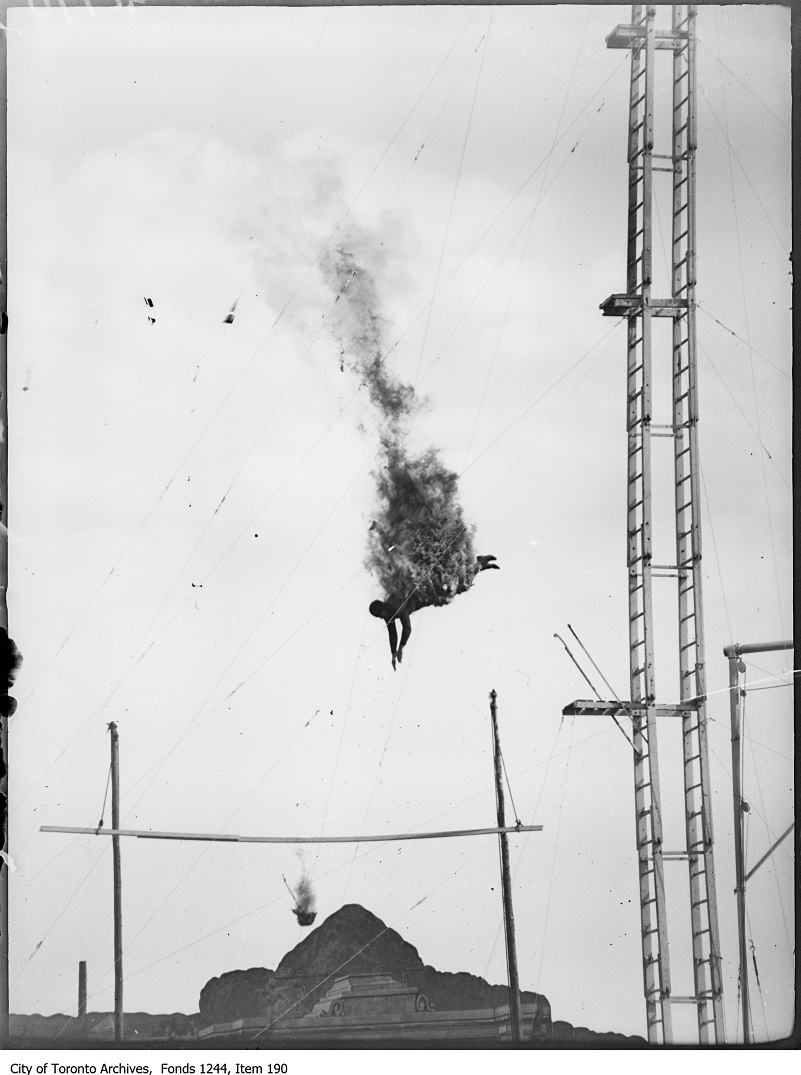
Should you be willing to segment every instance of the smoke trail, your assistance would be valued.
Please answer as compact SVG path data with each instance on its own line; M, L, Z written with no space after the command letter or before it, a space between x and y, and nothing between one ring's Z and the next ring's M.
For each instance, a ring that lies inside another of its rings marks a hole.
M378 415L382 464L374 474L378 502L376 515L369 532L365 565L382 585L386 596L409 601L409 610L429 605L444 605L471 586L477 572L473 543L474 527L466 525L458 498L458 476L444 466L436 449L431 448L419 454L411 454L406 445L407 421L420 403L412 386L404 383L385 365L384 326L374 278L355 254L352 243L342 244L321 258L321 273L336 295L331 326L340 343L342 369L345 359L367 390Z
M316 898L312 886L310 877L305 872L297 885L295 893L297 910L303 914L314 911L316 906Z

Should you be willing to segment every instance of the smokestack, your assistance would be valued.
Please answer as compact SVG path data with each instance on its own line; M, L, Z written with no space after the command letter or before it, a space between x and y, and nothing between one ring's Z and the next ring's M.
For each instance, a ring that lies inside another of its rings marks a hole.
M78 973L78 1017L83 1019L86 1015L87 993L87 962L83 960L79 962Z

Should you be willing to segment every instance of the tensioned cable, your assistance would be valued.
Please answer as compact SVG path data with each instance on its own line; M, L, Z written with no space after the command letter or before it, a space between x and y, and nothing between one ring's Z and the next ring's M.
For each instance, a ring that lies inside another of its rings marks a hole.
M227 827L264 783L302 736L326 703L322 703L315 711L285 748L275 759L272 765L265 771L224 823L223 828ZM206 844L182 875L175 879L170 890L163 898L133 938L128 942L128 946L133 944L186 880L195 872L198 864L211 848L211 844ZM330 698L350 672L349 668L345 675L325 695L326 700ZM324 824L328 813L327 809L322 819ZM101 982L112 972L110 968ZM313 614L314 618L319 613L319 609ZM341 587L335 596L345 587ZM141 779L135 783L141 783Z
M309 264L303 277L283 306L258 345L253 351L239 374L188 451L172 474L168 481L90 600L87 604L37 681L25 697L25 703L30 698L91 608L133 544L199 443L251 366L262 347L279 323L290 304L296 296L317 263L352 210L416 109L451 56L464 35L477 16L475 14L460 32L451 48L443 59L394 134L348 207L338 221L318 254Z
M518 228L493 267L486 276L438 349L420 379L420 384L426 379L433 368L442 358L444 351L491 280L498 271L517 241L527 228L531 226L538 207L537 203L522 220ZM593 122L606 103L603 99L601 104L591 117L585 129L564 159L560 167L543 193L543 198L548 194L569 162L572 155L580 144Z
M714 758L727 777L732 780L732 774L730 769L715 751L710 744L709 747L710 753ZM753 804L750 804L750 812L760 819L768 834L769 842L773 840L770 828L765 818ZM794 862L791 852L781 843L777 848L781 853L785 855L790 863ZM712 718L708 718L714 725L718 725L722 730L726 731L722 723Z
M93 712L88 719L63 748L49 768L58 761L73 744L82 731L86 732L81 746L93 731L93 724L102 713L115 693L144 658L167 631L192 599L191 592L162 629L137 658L131 657L127 665L103 701ZM273 490L233 541L204 576L203 586L269 504L281 491L328 433L339 418L355 399L359 388L321 433L302 458L276 489ZM50 797L41 809L49 805L75 760L74 759L52 787ZM134 649L139 649L152 626L152 622ZM29 790L22 798L21 803L39 786L34 782ZM33 834L34 828L25 841Z
M488 224L461 260L445 280L434 298L438 298L475 250L525 189L540 169L548 162L547 154L530 172L504 206ZM620 63L610 74L582 107L557 141L557 145L562 141L607 84L622 67L626 60L624 56ZM395 350L401 341L412 329L425 311L425 305L387 351L387 357Z
M789 488L790 484L788 480L779 467L774 457L765 444L761 437L760 433L751 424L725 379L720 373L709 355L703 346L699 342L699 349L706 359L714 372L725 388L749 428L755 436L758 442L767 456L773 464L777 473L785 485Z
M625 319L621 318L614 323L609 330L605 332L541 394L518 415L506 428L487 445L470 461L460 473L460 478L514 428L518 425L529 412L542 401L585 360L592 351L607 339L611 334Z
M724 584L723 569L717 545L712 516L711 507L708 495L703 469L699 462L699 471L703 493L707 509L707 517L712 538L712 542L721 590L722 600L730 638L733 637L733 632L726 594L726 588Z
M539 960L535 991L539 992L546 948L548 923L550 914L553 885L562 824L564 801L565 797L564 788L567 782L572 751L575 726L575 718L571 718L571 727L569 745L566 761L565 778L561 790L557 828L548 887L548 891Z
M377 788L388 746L408 677L408 664L403 666L403 674L399 691L393 708L382 751L378 762L372 787L365 808L360 828L363 832L366 821L371 809ZM351 859L343 890L343 901L347 892L360 844L356 844Z
M723 88L722 97L726 139L729 150L729 172L734 214L743 310L746 328L746 339L748 351L758 437L761 441L761 425L758 394L753 358L750 345L750 325L740 229L739 215L737 207L731 144L728 138L728 115L725 91ZM784 634L784 616L777 562L772 516L764 458L760 455L764 497L768 523L774 572L779 619ZM720 32L718 20L716 18L716 29L719 37Z
M273 597L272 601L264 611L249 635L241 645L209 694L196 712L189 725L174 743L172 748L163 758L147 787L149 787L155 777L171 755L184 738L202 724L205 720L231 697L240 687L236 688L223 698L221 702L216 706L197 724L197 719L200 714L219 684L235 662L241 652L250 640L283 590L289 582L302 561L308 553L317 540L330 519L342 502L352 486L358 478L365 466L376 453L373 452L359 470L343 494L334 506L328 516L319 529L287 577L279 590ZM54 788L48 801L42 809L46 808L49 804L61 783L69 770L66 770L62 775L58 783ZM22 845L22 847L36 830L35 825ZM273 654L262 662L261 667L275 655ZM280 650L290 639L286 639L279 648ZM349 584L358 572L357 571L345 585ZM322 607L329 603L334 598L330 598ZM343 585L337 593L344 589ZM297 632L296 630L290 638L294 636ZM91 734L91 727L87 734Z
M567 392L543 425L539 428L484 498L475 509L477 514L482 509L545 431L550 423L560 413L572 396L584 382L608 351L608 347L597 355L588 368ZM463 475L481 456L498 442L500 437L474 458L462 472ZM549 388L532 406L541 401L550 392ZM585 354L580 361L590 353L593 347ZM577 362L567 373L571 372L578 364ZM512 425L517 424L518 418Z
M224 930L228 930L231 926L267 908L285 898L281 895L235 919L228 922L204 935L204 936L188 943L150 963L143 967L131 972L126 972L126 980L146 971L157 965L195 945ZM376 853L380 853L381 845L377 844L375 847L363 849L360 852L358 857L363 858ZM593 739L609 731L609 726L606 726L599 732L593 734L580 742L579 747ZM433 821L457 807L451 806L444 811L425 819L421 824ZM328 871L322 876L326 877L349 865L349 863L342 863ZM486 847L478 851L470 860L463 864L465 866L480 854L487 851ZM521 772L528 772L544 763L538 762ZM553 756L560 756L563 751L558 754L554 754L555 744L548 761L548 767ZM479 797L481 795L471 797L467 802ZM96 995L98 991L93 989L92 996ZM103 978L108 977L109 971ZM544 781L541 790L544 790ZM560 722L560 730L563 722ZM126 945L126 950L127 948L131 945ZM547 777L547 768L546 770L546 779Z
M254 361L258 348L250 357L230 388L188 451L182 459L132 535L69 631L53 656L47 664L39 677L23 700L23 704L27 703L43 680L97 599L144 528L201 440L216 418Z
M507 322L512 301L517 289L520 275L532 233L535 217L543 196L551 157L555 149L556 142L572 87L576 71L593 12L590 7L582 36L579 44L565 95L555 128L548 162L542 176L539 191L536 197L519 257L514 278L508 293L507 300L492 356L482 390L478 406L467 444L466 455L469 453L485 400L491 378L497 359Z
M768 1028L765 1001L759 977L755 949L755 945L753 939L753 932L750 921L750 915L746 910L746 917L748 926L749 940L755 977L759 992L765 1032L765 1040L769 1041L769 1032Z
M789 950L792 946L785 908L777 871L772 869L782 915L783 922ZM753 746L749 744L753 769L756 780L762 813L767 817L767 811L756 757L753 750ZM766 822L765 823L771 843L775 842L775 836L771 831ZM743 713L743 727L745 727L745 718L746 698L744 698L742 707Z
M712 47L700 37L696 35L696 41L700 44L717 60L718 64L754 97L773 118L789 131L790 129L789 125L783 120L756 94L754 90L729 67L722 60Z
M609 80L615 72L613 70L612 75L610 75L608 79L603 83L601 88L603 88L603 84L604 86L608 80L609 82ZM489 451L490 446L491 447L493 446L491 445L484 449L485 453L488 449ZM595 94L592 96L594 97L589 100L592 101L592 99L596 96L598 95L596 94ZM536 405L536 404L536 402L540 402L539 401L535 401L535 403L534 405L533 403L532 406ZM185 604L188 603L189 599L190 598L187 598L187 602L185 602ZM566 129L569 130L570 128L570 126L574 125L572 124ZM359 195L358 193L356 197L358 200ZM508 208L508 204L512 204L510 203L512 202L508 203L507 202L507 206ZM566 372L568 373L571 371L569 370ZM521 418L524 416L522 415L519 417ZM351 204L354 204L356 199L354 199L354 203ZM483 452L480 454L485 454ZM173 479L170 479L171 482ZM573 122L575 123L575 119ZM396 136L397 138L397 134L396 132ZM254 356L255 358L255 354L254 352ZM486 230L485 233L483 234L486 234ZM497 442L492 442L494 443L498 442L496 441ZM361 192L362 191L358 192L361 193ZM515 198L511 199L514 200L514 199ZM289 303L285 304L288 305L288 304ZM582 359L578 360L581 361L581 360ZM475 461L476 460L472 461L475 462ZM471 464L470 464L468 465L473 465ZM135 662L138 663L138 662L139 661ZM579 115L581 114L580 112ZM533 172L532 175L534 174ZM491 224L490 227L492 226ZM488 228L487 231L489 230ZM584 357L583 355L582 358ZM520 420L519 418L518 421ZM175 618L174 616L173 619ZM68 746L70 745L69 743ZM565 133L567 133L566 131ZM260 344L259 346L261 346ZM515 422L514 424L516 424ZM171 620L170 622L172 622ZM67 749L66 747L65 749ZM416 107L416 106L415 105L415 107ZM577 117L578 119L578 116ZM538 167L539 167L539 166L538 165ZM536 169L535 170L536 172ZM524 185L525 185L525 184L524 183ZM363 188L362 187L362 189L363 189ZM521 187L521 189L522 189L522 188ZM516 198L516 195L515 196ZM352 206L351 205L351 207L352 207ZM504 211L505 211L505 210L504 209ZM346 215L347 215L347 214L346 213ZM344 220L344 217L343 218ZM497 218L496 217L496 219L497 219ZM483 237L483 236L482 235L482 237ZM480 241L480 240L479 239L479 241ZM291 301L291 300L290 299L290 301ZM285 308L286 308L286 307L285 306ZM279 316L280 316L280 315L279 314ZM276 321L276 323L277 323L277 322ZM266 340L266 337L265 338ZM557 383L558 383L558 382L557 381ZM233 389L232 388L232 390L233 390ZM229 392L229 394L230 394L230 393ZM546 394L547 394L547 393L546 392ZM541 398L542 398L542 397L541 396ZM529 409L530 409L530 408L529 407ZM190 454L191 454L191 453L190 452ZM179 467L179 469L180 469L180 468ZM238 539L237 538L237 540L238 540ZM191 596L191 595L190 594L190 596ZM180 610L179 609L179 611L180 611ZM169 626L169 625L168 624L168 626ZM144 654L143 655L144 657ZM141 659L141 658L140 657L140 659ZM74 740L73 739L73 741L74 741Z
M794 686L794 682L786 682L788 683L775 684L771 686L758 687L754 688L750 688L744 693L752 693L767 690L785 688Z
M340 735L338 740L337 749L330 777L326 802L320 828L320 836L324 834L327 820L329 815L334 785L336 781L345 733L362 652L365 630L370 610L365 610L360 633L360 640L357 649L357 655L354 663L349 692L343 714ZM319 859L320 850L318 848L311 872L312 881L314 876Z
M603 341L618 324L622 323L622 318L580 357L571 367L558 377L556 381L518 416L510 425L507 430L501 433L492 444L484 448L480 454L466 467L462 474L482 456L492 448L510 429L516 425L538 404L549 395L551 391L569 375L594 349L597 345ZM218 708L232 697L232 696L249 682L274 655L273 653L269 657L262 661L251 670L240 682L215 708ZM517 464L523 456L530 448L535 441L532 440L504 474L497 484L500 484ZM574 386L554 413L538 431L536 435L537 437L541 435L548 424L564 405L576 386ZM480 510L483 505L489 498L497 486L495 486L484 500L477 510ZM453 539L454 543L458 539L458 535ZM603 356L603 352L596 360L597 361ZM206 715L211 715L212 710Z
M357 197L358 197L358 196L357 195ZM171 480L172 482L172 479ZM148 648L149 648L149 647L148 646Z
M110 763L109 767L105 791L99 819L98 827L102 826L104 822L106 804L112 773L112 766Z
M461 178L463 165L479 88L481 82L489 39L495 15L495 9L494 4L492 10L484 38L484 44L469 112L452 194L435 277L431 298L428 304L427 313L415 379L415 383L419 380L420 370L427 340L431 317L449 237L455 204Z
M90 865L78 884L64 904L56 917L23 964L12 983L12 987L16 985L20 978L52 932L71 905L76 896L103 858L106 848L104 847L100 853Z
M231 698L239 688L235 688L224 697L220 702L201 717L203 710L246 646L251 640L263 622L270 610L318 539L332 517L376 453L374 451L359 468L343 494L336 502L311 541L298 559L284 582L260 615L253 627L200 705L188 724L162 759L153 776L137 800L137 804L152 784L158 774L177 748L190 733L195 731L214 713Z
M336 968L305 993L255 1035L252 1040L257 1040L281 1019L299 1004L323 985L330 978L337 974L385 933L392 929L409 914L442 887L487 849L482 848L431 889L388 925L345 960Z
M769 214L744 165L729 139L728 132L724 129L719 120L708 96L701 85L701 90L711 114L723 134L728 146L730 153L734 156L760 207L764 216L775 235L784 253L788 252L787 242L780 234ZM725 94L724 96L724 109L725 107Z
M700 303L696 303L696 309L703 313L714 322L722 329L747 347L750 346L750 350L761 358L769 365L789 380L791 379L791 374L782 368L775 362L752 345L750 345L736 332L713 315Z

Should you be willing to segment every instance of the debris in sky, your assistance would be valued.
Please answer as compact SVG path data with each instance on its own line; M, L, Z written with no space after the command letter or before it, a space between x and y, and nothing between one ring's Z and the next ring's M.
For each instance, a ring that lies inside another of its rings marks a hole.
M144 297L144 301L149 309L154 309L154 304L152 299L148 297ZM148 319L149 323L154 325L156 322L155 318L148 314Z
M234 302L228 314L225 318L223 324L233 324L235 316L236 309L239 299L234 301Z

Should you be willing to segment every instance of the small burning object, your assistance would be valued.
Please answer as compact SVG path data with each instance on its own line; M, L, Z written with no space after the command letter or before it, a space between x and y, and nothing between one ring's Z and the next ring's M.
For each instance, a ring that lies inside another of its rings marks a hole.
M297 887L297 892L293 892L284 875L281 876L296 905L292 910L300 926L310 926L316 920L315 898L309 877L304 873Z
M236 308L239 300L238 298L233 304L228 314L225 318L223 324L232 324L234 321Z
M299 926L308 926L314 923L316 916L316 911L304 911L298 908L293 908L292 913L296 915Z

